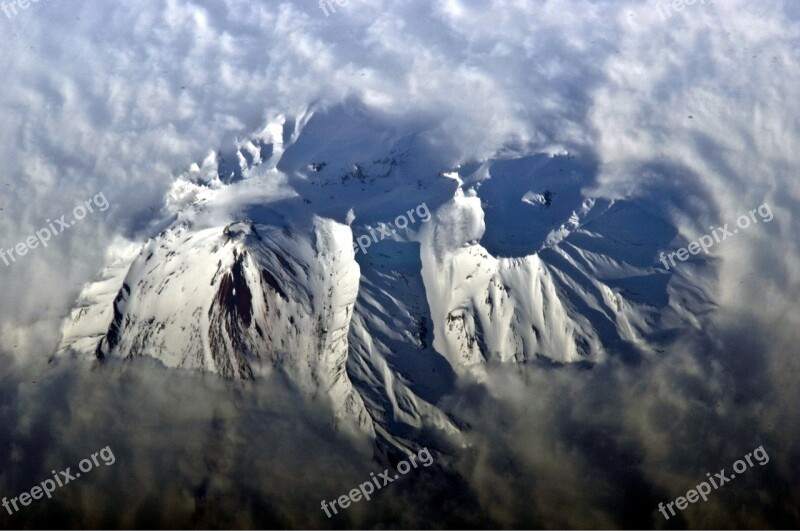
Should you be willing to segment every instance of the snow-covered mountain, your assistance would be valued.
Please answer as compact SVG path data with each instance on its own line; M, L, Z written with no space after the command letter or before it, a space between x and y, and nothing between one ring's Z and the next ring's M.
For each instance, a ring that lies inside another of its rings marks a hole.
M398 128L353 102L330 109L311 110L299 118L279 117L228 154L213 153L175 181L147 243L123 241L109 250L108 264L96 281L86 286L64 328L60 352L104 358L156 357L169 369L196 369L247 380L278 372L307 395L326 394L334 404L336 421L391 445L408 446L427 428L456 433L459 423L437 407L462 375L482 379L488 363L601 363L615 355L630 363L658 351L658 344L677 328L701 325L695 318L710 307L709 289L686 282L680 273L666 272L657 263L658 252L678 240L675 229L639 202L588 197L583 192L598 172L594 164L559 147L540 153L507 155L452 167L421 128Z

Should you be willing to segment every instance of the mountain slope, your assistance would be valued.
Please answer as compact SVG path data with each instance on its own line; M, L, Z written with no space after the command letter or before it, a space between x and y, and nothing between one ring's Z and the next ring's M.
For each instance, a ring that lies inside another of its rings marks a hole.
M165 229L134 252L130 241L109 252L109 265L96 282L87 286L65 327L60 352L76 352L99 358L152 356L168 367L201 370L247 381L278 372L311 397L323 392L334 404L336 418L392 447L412 447L433 430L455 433L462 427L437 406L463 376L482 378L487 363L600 363L615 355L629 363L656 352L658 344L676 326L701 326L690 316L711 307L708 289L690 289L657 266L656 254L677 238L676 231L637 202L586 197L582 190L594 180L596 167L561 150L471 163L453 169L420 127L399 128L356 103L311 111L297 118L280 117L225 156L214 153L175 181L160 218L152 223ZM684 309L673 304L678 289Z

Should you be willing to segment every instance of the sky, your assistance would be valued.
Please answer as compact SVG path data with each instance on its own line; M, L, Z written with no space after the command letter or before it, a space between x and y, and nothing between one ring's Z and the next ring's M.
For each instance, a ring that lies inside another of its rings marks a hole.
M74 359L47 363L58 345L62 322L85 284L96 277L113 242L146 240L175 178L216 150L229 149L275 118L354 99L397 125L426 122L428 138L453 165L509 152L528 153L560 146L591 154L599 169L588 195L609 198L639 198L691 240L767 202L775 218L714 247L713 309L702 329L680 333L661 357L633 367L611 361L591 370L494 367L485 387L468 381L442 406L481 428L469 433L469 451L449 453L445 473L414 478L369 505L354 509L337 525L370 527L387 521L400 526L458 525L544 527L753 527L798 526L800 499L795 473L800 464L797 317L793 311L800 289L800 228L792 216L800 198L800 99L800 5L792 1L701 1L668 12L666 2L579 0L349 0L327 16L315 2L246 0L121 2L43 0L8 16L0 10L0 248L8 249L101 192L110 204L10 265L0 264L0 496L14 496L52 468L62 468L106 444L118 449L117 464L23 515L0 517L0 525L38 525L60 517L70 526L298 526L327 526L317 508L320 498L345 489L377 469L367 444L327 432L324 403L298 403L279 383L254 391L198 374L167 375L156 362L102 369ZM668 523L656 512L658 501L666 503L761 444L771 458Z

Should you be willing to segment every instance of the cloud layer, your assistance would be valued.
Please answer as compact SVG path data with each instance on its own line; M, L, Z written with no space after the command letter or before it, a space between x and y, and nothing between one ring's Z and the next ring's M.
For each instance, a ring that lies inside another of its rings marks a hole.
M800 45L800 9L793 1L693 3L665 18L655 2L478 0L351 1L326 18L316 3L240 0L105 3L68 1L34 3L10 19L0 13L2 89L0 93L0 246L7 249L101 191L112 205L10 266L0 265L0 341L3 363L0 381L0 495L13 496L106 444L116 449L117 463L68 491L0 524L40 526L59 519L72 526L326 526L318 501L344 493L380 469L365 442L342 440L328 428L324 404L296 404L279 382L248 390L189 374L174 376L149 363L94 369L78 362L46 363L57 344L61 321L84 283L94 278L114 237L146 238L172 178L217 149L226 149L279 114L301 114L309 105L355 98L398 124L425 121L429 140L452 165L493 155L561 146L590 153L601 165L593 194L609 197L638 196L691 239L768 201L776 219L715 248L717 307L702 334L681 333L662 357L632 367L610 364L590 370L496 367L488 387L465 381L442 405L473 428L465 451L444 439L437 473L414 479L349 512L345 524L601 527L667 525L654 507L681 495L706 476L763 444L772 460L724 487L707 502L685 511L678 525L705 527L798 526L800 493L793 475L799 466L797 317L793 311L800 289L800 230L792 214L798 205Z

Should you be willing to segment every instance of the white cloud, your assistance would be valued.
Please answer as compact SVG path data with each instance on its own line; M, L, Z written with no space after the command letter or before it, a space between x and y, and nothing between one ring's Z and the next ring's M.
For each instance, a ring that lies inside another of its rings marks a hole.
M772 206L776 220L719 247L718 310L705 338L681 338L663 360L645 368L579 372L531 372L536 396L509 376L501 376L508 386L470 415L484 425L475 454L459 463L473 494L496 523L607 526L646 521L654 507L628 515L619 513L620 491L600 496L585 489L646 484L641 500L671 499L685 483L690 488L698 470L724 466L718 459L750 450L760 435L777 456L769 489L787 488L787 501L799 499L784 473L797 465L796 385L796 302L800 284L799 228L793 215L800 200L797 87L800 83L799 8L790 0L766 3L738 0L691 5L664 20L651 2L570 0L352 0L326 18L314 1L180 0L109 2L75 0L33 4L10 20L0 13L2 89L0 95L0 246L8 248L92 195L104 191L112 206L108 212L87 220L9 268L0 263L0 341L6 356L40 370L57 343L59 323L81 288L100 268L107 245L118 235L141 239L175 176L206 157L210 149L228 148L278 114L299 114L315 101L336 102L354 96L401 124L416 118L434 124L428 136L453 164L506 150L561 145L595 155L602 168L595 192L610 197L640 194L691 238L766 201ZM759 509L753 519L735 511L720 497L687 518L690 525L791 525L790 511L777 501L754 502L756 483L734 485ZM31 375L15 365L0 383L19 411L5 411L18 430L0 441L0 454L36 438L35 429L16 416L28 414L21 398L39 402L58 395L69 384L52 381L53 391L34 391L18 380ZM73 424L59 427L51 435L78 445L77 430L93 426L91 413L72 413ZM563 498L594 511L560 519ZM96 382L76 391L73 400L111 391ZM613 470L601 462L601 456L614 454L625 462ZM505 408L511 413L510 431L494 417ZM590 441L608 444L609 452L597 454ZM43 424L54 419L39 411L29 414ZM187 430L206 430L207 415ZM573 491L555 488L562 476ZM505 501L489 490L494 488L511 496ZM127 397L108 399L121 409ZM772 502L779 505L772 517L765 510ZM466 415L469 408L459 403L452 408ZM540 481L526 493L529 477ZM100 419L110 415L94 403Z

